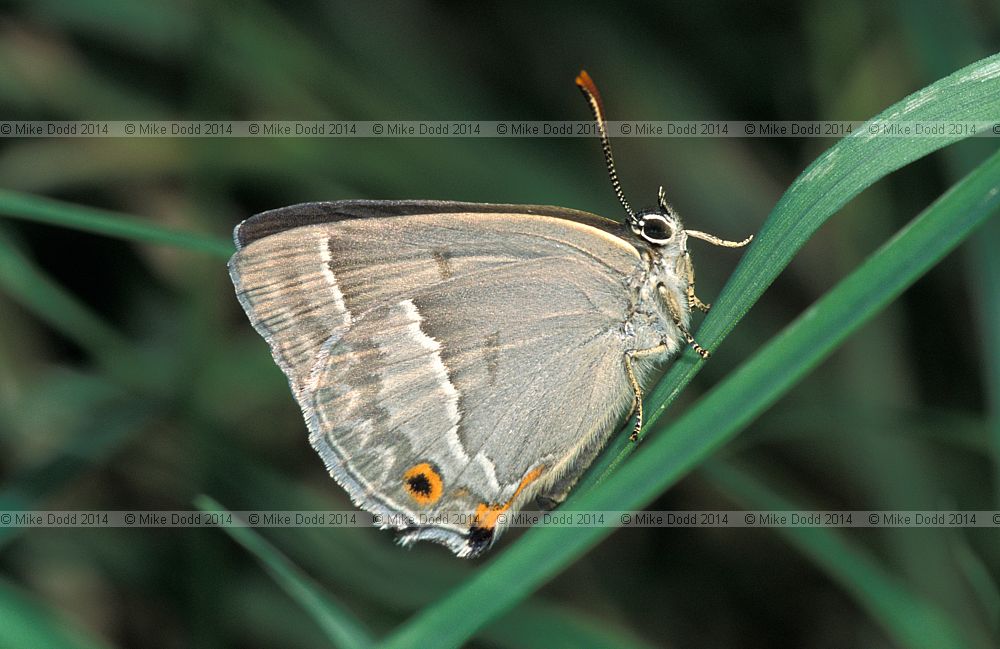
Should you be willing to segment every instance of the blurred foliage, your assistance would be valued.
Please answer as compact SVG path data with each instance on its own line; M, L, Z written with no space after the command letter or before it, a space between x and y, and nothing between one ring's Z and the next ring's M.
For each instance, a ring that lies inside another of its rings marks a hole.
M0 139L0 200L7 211L33 210L33 221L0 219L0 509L190 509L201 493L231 509L350 509L350 503L313 454L286 382L236 303L223 262L231 226L256 211L302 201L347 198L423 198L562 205L618 217L596 142L585 139L163 139ZM42 0L8 4L0 17L1 119L588 119L588 112L571 80L585 66L600 84L611 119L867 119L905 96L999 49L1000 11L993 3L824 3L667 7L641 2L624 9L559 3L518 10L453 3L294 4ZM473 646L883 647L920 645L887 622L918 601L962 647L996 647L1000 636L1000 537L995 529L880 529L792 534L778 530L646 529L618 531L546 578L549 583L480 630ZM1000 222L995 217L858 332L710 461L649 505L668 510L798 506L822 509L1000 509ZM0 533L0 643L18 647L349 646L388 635L479 575L492 560L459 561L437 545L400 550L387 532L365 529L268 529L260 536L213 529L4 529ZM825 222L668 409L649 444L671 423L952 185L996 151L996 139L975 137L915 161L864 191ZM791 183L834 139L627 139L615 142L619 170L632 203L653 203L660 183L691 227L734 238L757 230ZM715 301L739 256L706 246L694 250L701 296ZM503 537L493 554L516 550L519 533ZM60 220L66 205L80 222Z

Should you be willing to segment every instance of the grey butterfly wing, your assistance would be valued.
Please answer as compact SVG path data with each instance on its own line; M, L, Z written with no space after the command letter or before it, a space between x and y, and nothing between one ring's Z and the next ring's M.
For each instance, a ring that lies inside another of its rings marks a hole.
M405 294L409 291L435 285L443 275L453 272L450 258L476 260L477 233L468 231L457 241L447 226L437 229L430 240L420 241L421 232L408 232L397 218L417 215L520 214L583 223L594 229L620 228L619 224L588 213L556 207L468 203L445 201L384 201L356 200L295 205L258 214L237 225L233 235L238 251L229 261L229 271L240 301L253 325L269 344L277 364L285 371L294 391L311 366L314 353L327 338L350 325L351 314ZM518 260L516 246L491 261L495 265ZM347 235L332 237L324 231L305 228L316 225L345 230ZM336 254L340 277L333 276L331 262ZM345 286L351 301L351 312L345 302ZM460 250L461 243L472 244L470 249Z
M444 543L460 554L474 554L490 544L502 526L500 516L551 485L571 485L630 405L631 394L624 368L622 325L630 304L629 279L641 266L635 249L614 235L581 221L543 214L464 211L318 222L249 240L230 264L245 309L284 369L310 426L312 441L332 473L361 507L388 516L404 514L416 523L387 525L407 528L403 541L427 538Z

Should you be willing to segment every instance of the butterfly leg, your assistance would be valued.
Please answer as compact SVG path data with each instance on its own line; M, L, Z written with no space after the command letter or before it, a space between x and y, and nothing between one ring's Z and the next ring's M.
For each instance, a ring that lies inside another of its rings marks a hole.
M643 392L635 374L634 365L635 360L648 356L657 356L664 353L668 349L665 344L660 345L650 348L629 351L625 353L625 364L628 381L633 390L634 398L633 408L631 412L636 414L636 421L629 439L633 442L638 441L639 434L644 423L644 414L642 404Z
M697 296L695 292L695 274L689 253L685 252L682 258L682 264L684 265L687 282L687 287L686 292L689 309L698 309L704 312L708 312L712 304L703 303Z
M633 352L627 352L625 356L625 363L627 376L634 393L634 406L633 410L636 414L636 421L632 432L629 437L630 441L635 442L638 440L638 436L643 424L642 390L636 378L633 367Z
M680 313L680 307L669 294L660 286L660 292L669 310L675 325L684 337L689 346L704 359L708 359L711 355L710 351L698 344L682 321Z

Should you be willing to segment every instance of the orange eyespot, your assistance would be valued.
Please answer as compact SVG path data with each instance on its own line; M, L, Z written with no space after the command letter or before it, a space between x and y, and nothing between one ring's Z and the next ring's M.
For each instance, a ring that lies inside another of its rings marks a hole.
M404 487L408 494L420 505L428 505L437 502L443 494L443 482L439 473L428 463L424 462L416 465L407 470L403 475L403 481Z

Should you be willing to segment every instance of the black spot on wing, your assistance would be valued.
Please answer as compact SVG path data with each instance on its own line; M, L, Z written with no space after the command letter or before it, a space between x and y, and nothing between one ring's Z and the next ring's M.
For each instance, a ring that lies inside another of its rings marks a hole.
M407 488L413 493L428 497L431 493L431 484L429 478L423 473L407 478Z
M470 552L471 556L475 556L487 549L492 544L494 537L494 529L474 525L470 527L466 538L471 551Z

